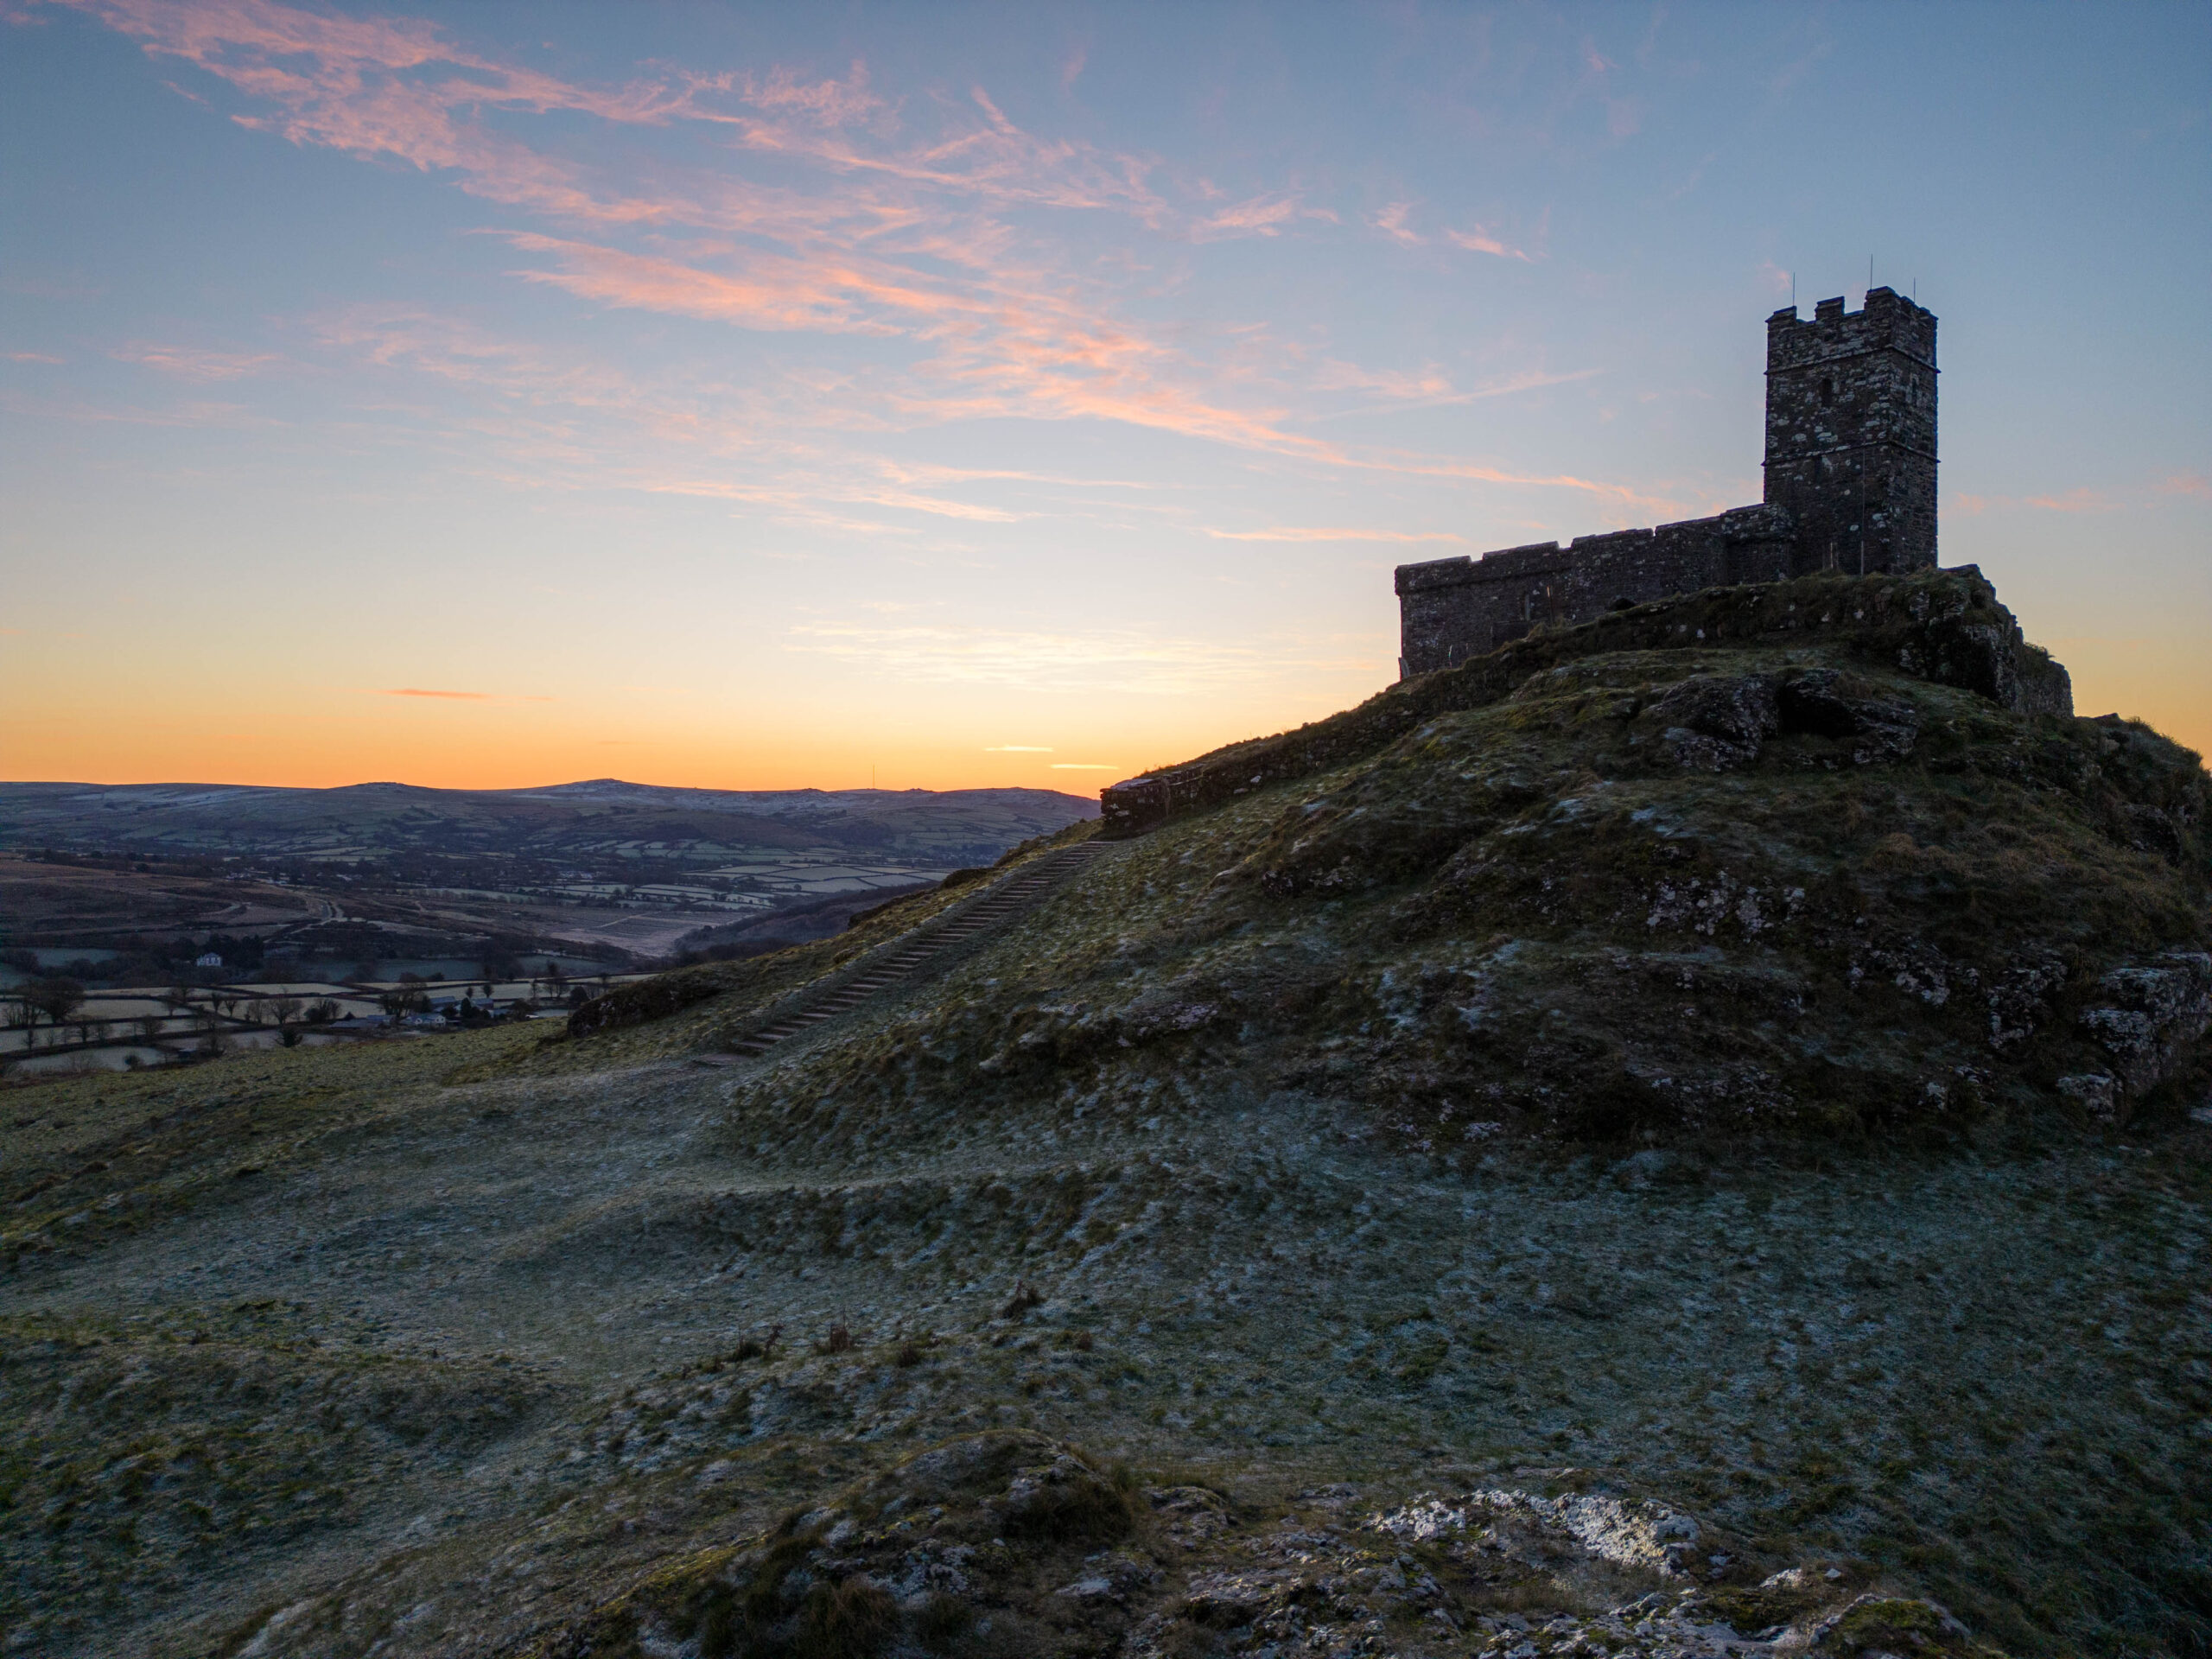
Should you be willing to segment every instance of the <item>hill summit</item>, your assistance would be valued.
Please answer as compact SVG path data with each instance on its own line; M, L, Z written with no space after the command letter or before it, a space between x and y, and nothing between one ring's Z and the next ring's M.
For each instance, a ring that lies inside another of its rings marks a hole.
M1460 666L1402 682L1347 713L1109 789L1098 833L1136 840L1068 893L1005 971L820 1055L839 1087L880 1097L1031 1090L1293 1089L1366 1100L1387 1130L1441 1147L1522 1129L1580 1139L1686 1132L1951 1133L1992 1115L2117 1123L2191 1071L2212 1001L2207 928L2206 776L2196 756L2134 721L2072 717L2065 672L2031 644L1978 573L1968 569L1713 590L1534 635Z

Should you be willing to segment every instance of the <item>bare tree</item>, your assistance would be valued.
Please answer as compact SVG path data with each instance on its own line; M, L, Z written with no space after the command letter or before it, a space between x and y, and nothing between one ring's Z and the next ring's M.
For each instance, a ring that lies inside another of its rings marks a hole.
M427 1011L429 1005L428 996L417 988L403 986L384 993L378 998L379 1004L395 1027L408 1014Z
M82 1004L86 995L85 987L79 982L64 976L32 981L22 993L29 1005L45 1014L55 1029L54 1042L60 1040L59 1029Z

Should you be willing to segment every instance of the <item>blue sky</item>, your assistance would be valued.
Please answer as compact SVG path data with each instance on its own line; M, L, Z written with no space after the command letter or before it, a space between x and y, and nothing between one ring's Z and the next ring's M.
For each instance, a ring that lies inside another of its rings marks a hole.
M1764 315L1881 281L1941 316L1943 562L1975 563L2075 673L2082 710L2139 713L2200 747L2212 741L2212 332L2206 328L2212 10L2201 6L1253 7L335 7L12 0L0 13L0 401L7 499L0 769L15 777L512 785L603 774L722 786L1033 784L1076 790L1350 704L1393 676L1395 563L1698 514L1758 499Z

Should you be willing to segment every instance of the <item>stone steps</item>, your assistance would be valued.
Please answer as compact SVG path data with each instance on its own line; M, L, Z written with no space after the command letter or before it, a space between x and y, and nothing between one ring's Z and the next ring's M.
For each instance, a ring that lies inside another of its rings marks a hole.
M740 1058L758 1058L777 1045L906 983L945 952L1007 924L1031 908L1084 864L1111 849L1103 842L1088 841L1042 855L963 905L941 915L855 978L804 999L780 1012L775 1020L732 1044L729 1053L697 1057L703 1065L725 1065Z

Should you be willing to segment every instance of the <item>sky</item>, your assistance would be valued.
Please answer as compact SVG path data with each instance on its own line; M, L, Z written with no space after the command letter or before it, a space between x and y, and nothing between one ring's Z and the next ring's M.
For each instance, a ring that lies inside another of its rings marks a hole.
M0 0L0 777L504 788L597 777L721 788L1044 786L1076 792L1351 705L1396 676L1395 563L1700 515L1758 499L1764 316L1888 283L1940 316L1942 563L1974 564L2074 674L2079 712L2138 715L2203 752L2212 719L2212 7L2192 4L1173 5L286 4L270 0Z

